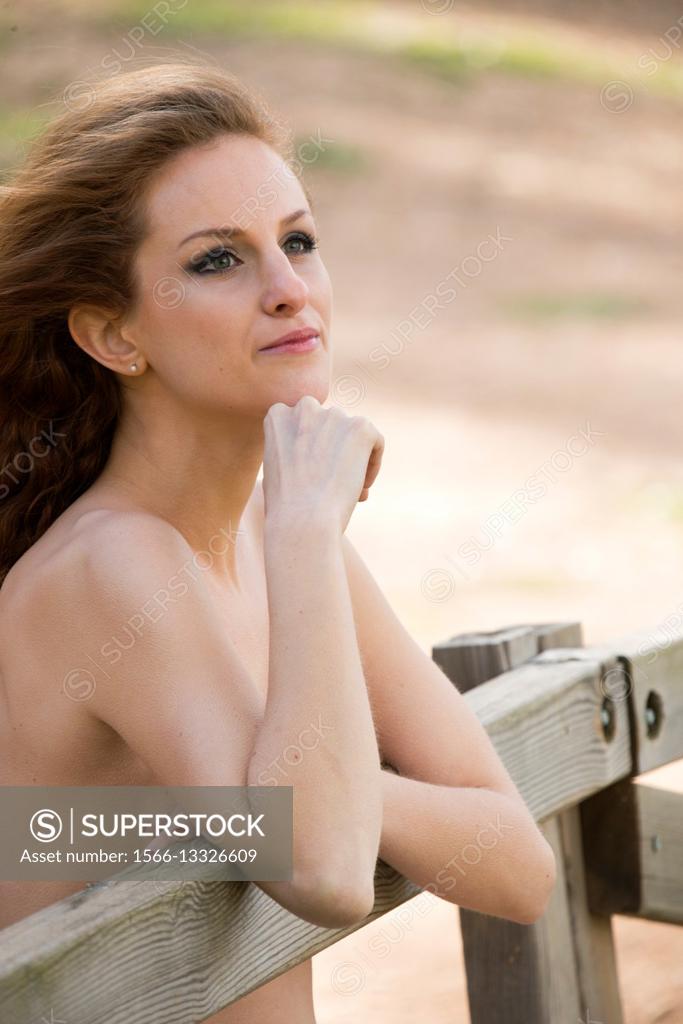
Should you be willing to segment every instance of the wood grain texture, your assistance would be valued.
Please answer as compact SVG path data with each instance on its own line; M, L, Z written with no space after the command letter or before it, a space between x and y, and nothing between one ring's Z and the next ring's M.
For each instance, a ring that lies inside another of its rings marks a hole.
M589 649L578 656L571 652L548 650L539 654L530 661L466 692L466 698L484 726L498 753L537 821L570 806L592 793L631 773L632 761L627 702L614 705L615 732L611 741L605 738L601 721L604 670L611 662L608 657L598 658Z
M307 923L280 906L252 882L119 882L111 880L76 894L0 932L0 1020L20 1024L51 1016L75 1024L160 1024L194 1024L337 941L357 927L329 930ZM379 860L375 877L376 903L368 922L422 891Z

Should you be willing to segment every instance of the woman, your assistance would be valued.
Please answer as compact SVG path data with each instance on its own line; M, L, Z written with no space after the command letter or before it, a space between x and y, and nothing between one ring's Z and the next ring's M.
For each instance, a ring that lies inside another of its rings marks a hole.
M403 628L344 531L357 501L366 500L380 467L384 438L366 418L323 407L331 375L331 286L319 249L310 196L290 166L290 135L234 77L213 67L182 62L155 65L100 82L88 110L66 111L37 140L0 204L0 310L2 427L0 645L0 782L5 785L291 785L294 789L294 870L292 882L255 882L295 915L330 928L363 920L373 907L373 876L378 855L419 885L463 906L529 924L543 912L554 881L554 857L482 727L457 690ZM310 960L210 1018L214 1022L281 1021L286 998L288 1024L314 1022ZM81 883L1 884L0 928L74 891ZM448 863L488 828L480 862L448 883ZM283 761L283 750L317 724L319 740Z

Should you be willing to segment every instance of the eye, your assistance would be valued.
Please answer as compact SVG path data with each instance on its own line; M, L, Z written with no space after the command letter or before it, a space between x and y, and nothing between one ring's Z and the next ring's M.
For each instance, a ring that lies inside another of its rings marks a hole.
M222 272L233 268L225 263L226 259L236 259L233 253L222 246L217 246L207 251L195 260L193 259L187 269L192 272L200 274Z
M234 265L228 265L226 261L232 259L238 259L233 252L220 245L205 252L198 257L193 259L186 269L197 274L212 274L226 272L234 269ZM301 248L289 251L291 255L303 255L310 252L318 246L318 239L306 231L301 231L290 235L284 244L297 243Z
M292 235L287 239L287 243L293 241L300 242L305 247L299 252L293 254L298 255L307 252L309 252L318 247L318 240L308 232L302 231Z

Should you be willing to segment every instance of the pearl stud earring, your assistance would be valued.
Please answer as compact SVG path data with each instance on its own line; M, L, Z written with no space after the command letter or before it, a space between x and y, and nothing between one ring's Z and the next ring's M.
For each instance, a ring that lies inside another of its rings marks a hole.
M130 370L134 372L137 371L138 367L137 363L135 362L131 364L130 365Z

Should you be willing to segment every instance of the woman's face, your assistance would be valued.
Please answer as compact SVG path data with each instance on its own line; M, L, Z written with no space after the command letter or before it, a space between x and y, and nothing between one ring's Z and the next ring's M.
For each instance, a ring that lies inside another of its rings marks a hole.
M135 258L140 300L125 321L127 339L134 341L162 387L183 402L209 412L263 416L274 402L293 404L308 393L323 402L328 395L330 379L329 329L332 300L330 279L317 248L310 246L317 238L316 225L300 182L274 150L259 140L247 135L223 135L209 144L183 151L158 172L145 199L149 232ZM263 352L258 350L298 328L315 328L319 333L318 347L305 353Z

